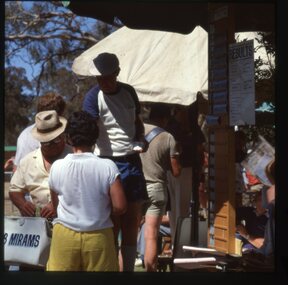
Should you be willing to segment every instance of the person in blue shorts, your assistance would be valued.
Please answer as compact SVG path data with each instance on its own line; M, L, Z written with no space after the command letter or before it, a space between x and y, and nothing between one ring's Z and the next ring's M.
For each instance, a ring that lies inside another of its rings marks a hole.
M148 144L145 140L144 135L144 126L140 116L140 105L138 97L133 87L118 81L117 77L120 71L119 61L116 55L111 53L101 53L91 62L90 73L95 76L97 83L85 96L83 102L83 110L91 114L97 121L99 128L99 136L96 142L95 153L101 157L110 159L115 162L120 172L123 185L128 204L126 213L118 217L113 217L114 226L115 240L118 240L119 231L121 231L121 243L120 252L123 262L120 266L120 270L127 271L134 271L134 266L136 255L137 239L138 229L141 221L142 207L143 202L148 199L145 180L142 169L142 165L139 153L147 150Z

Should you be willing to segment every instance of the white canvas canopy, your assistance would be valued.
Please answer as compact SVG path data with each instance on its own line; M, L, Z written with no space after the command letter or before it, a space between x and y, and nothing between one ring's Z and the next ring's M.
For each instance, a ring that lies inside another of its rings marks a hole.
M208 93L208 35L206 31L198 26L189 34L185 35L177 33L159 31L143 30L136 30L123 27L108 36L84 52L74 60L72 69L75 74L82 76L91 76L89 69L93 62L92 60L99 54L103 52L115 53L119 58L121 70L117 80L133 85L132 86L136 89L140 102L162 102L174 104L189 105L196 101L198 91L202 92L207 99Z

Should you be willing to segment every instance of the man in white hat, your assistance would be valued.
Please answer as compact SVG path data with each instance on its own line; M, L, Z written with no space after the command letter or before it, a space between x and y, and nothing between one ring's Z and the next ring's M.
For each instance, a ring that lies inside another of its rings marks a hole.
M21 161L10 182L9 197L19 210L22 216L29 216L27 217L40 216L46 218L53 218L56 214L53 209L50 196L50 190L48 184L49 171L52 164L57 159L65 157L67 154L73 152L70 146L66 145L64 133L67 121L64 117L59 116L55 110L50 111L43 111L36 114L35 119L35 125L31 131L33 137L40 142L40 148L27 154ZM31 198L30 200L25 200L25 194L29 193Z
M15 172L18 165L19 165L20 161L25 155L34 150L40 147L40 142L32 136L31 131L35 124L27 126L20 134L17 139L17 143L15 157L13 161L13 171ZM44 111L53 110L57 112L59 116L62 116L64 112L66 107L66 103L63 98L63 97L53 92L48 92L37 99L37 113Z

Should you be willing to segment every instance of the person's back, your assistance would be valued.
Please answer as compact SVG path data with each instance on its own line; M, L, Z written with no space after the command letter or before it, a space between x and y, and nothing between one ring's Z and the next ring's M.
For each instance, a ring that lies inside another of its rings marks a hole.
M145 124L145 137L149 144L148 150L144 153L140 154L149 198L147 205L147 209L145 217L145 245L144 262L147 271L156 271L157 267L157 238L159 233L159 229L162 217L166 211L166 206L168 198L167 179L167 171L171 170L172 175L179 176L181 172L181 166L179 162L179 153L177 144L173 136L163 129L169 120L170 112L170 108L162 104L156 104L152 106L150 114L150 121L156 125ZM149 139L151 133L159 128L163 128Z
M172 134L176 141L180 144L181 150L179 157L180 162L183 168L188 168L192 167L193 163L193 147L195 143L195 138L192 134L190 126L188 123L188 111L184 108L174 108L174 115L169 121L165 129Z
M60 189L59 194L62 201L60 205L61 217L61 223L77 231L87 231L105 228L113 226L110 216L111 212L106 210L110 208L110 198L108 194L108 190L112 181L116 178L113 172L118 173L118 169L112 161L107 159L102 159L91 153L86 152L84 153L77 153L69 154L63 159L56 161L51 169L51 175L53 178L53 189Z
M155 182L166 183L167 179L167 171L171 169L171 157L179 155L179 153L176 148L176 144L175 140L171 134L165 131L156 136L149 145L148 150L140 155L142 162L145 179L147 183L153 183ZM149 124L144 124L145 128L145 134L147 134L153 129L157 127L157 126Z
M47 265L47 271L118 271L118 264L113 231L112 215L120 215L125 212L127 203L120 178L120 173L115 163L110 160L97 157L93 152L93 148L99 133L98 127L93 117L85 111L75 112L70 116L65 130L67 141L73 148L73 154L69 154L63 159L56 161L52 166L50 171L49 182L53 207L57 210L57 217L53 222L53 233L49 258Z

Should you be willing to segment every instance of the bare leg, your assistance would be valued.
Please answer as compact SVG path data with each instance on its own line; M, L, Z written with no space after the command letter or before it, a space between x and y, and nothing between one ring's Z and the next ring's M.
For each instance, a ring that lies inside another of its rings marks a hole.
M121 228L122 236L121 251L123 263L123 271L134 271L134 267L136 255L137 245L137 240L138 232L142 214L142 202L128 202L128 207L126 213L120 216L121 222Z
M119 271L122 272L123 272L123 261L121 252L119 249L118 254L119 267Z
M150 272L151 271L156 271L157 269L157 263L158 259L156 258L158 257L157 252L157 240L159 232L159 229L161 221L161 216L150 215L146 215L145 220L145 249L144 260L146 271Z
M121 241L119 245L119 236L121 224L121 221L119 216L114 216L112 215L111 217L114 225L113 229L115 242L116 252L118 252L118 253L119 271L122 272L123 270L123 262L122 258L121 251L119 250L121 246Z

